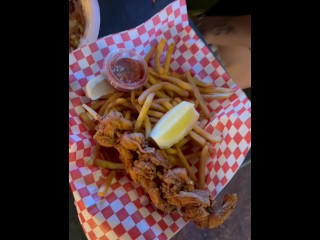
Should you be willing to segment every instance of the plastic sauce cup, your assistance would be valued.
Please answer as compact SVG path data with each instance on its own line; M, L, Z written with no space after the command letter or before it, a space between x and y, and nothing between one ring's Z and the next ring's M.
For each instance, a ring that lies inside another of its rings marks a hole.
M106 77L110 84L115 88L121 91L129 92L129 91L137 89L143 86L147 79L148 66L143 57L138 54L133 50L121 49L117 49L119 50L112 51L106 58L104 62L104 68L106 72Z

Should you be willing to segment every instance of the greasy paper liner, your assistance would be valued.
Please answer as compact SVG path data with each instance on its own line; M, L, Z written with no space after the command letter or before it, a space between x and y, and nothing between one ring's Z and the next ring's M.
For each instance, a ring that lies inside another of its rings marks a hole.
M224 100L215 100L208 103L209 110L215 112L216 116L205 129L212 134L222 134L222 143L213 144L216 153L206 165L206 185L215 197L232 178L242 163L251 145L251 103L241 89L233 82L217 60L189 25L185 0L176 0L143 24L133 29L104 37L71 53L69 59L69 179L79 217L80 222L88 239L169 239L187 224L178 213L165 214L154 208L141 186L132 182L126 175L119 173L113 181L106 197L102 198L96 194L100 186L99 177L103 174L107 175L108 171L102 171L95 167L84 167L84 158L90 155L95 142L78 115L81 110L81 104L91 102L85 95L84 91L87 81L100 74L103 67L103 60L110 51L119 48L133 49L143 56L163 37L168 42L162 57L164 58L168 45L173 42L177 45L171 62L171 70L182 73L186 70L191 70L192 74L206 82L214 82L215 86L232 88L236 93ZM197 163L192 165L194 172L198 174Z

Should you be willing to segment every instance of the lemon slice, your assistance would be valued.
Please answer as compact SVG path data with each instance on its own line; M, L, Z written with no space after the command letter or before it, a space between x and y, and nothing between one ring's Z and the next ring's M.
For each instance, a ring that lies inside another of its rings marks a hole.
M102 96L116 91L106 80L104 76L100 75L96 77L88 81L88 82L86 85L85 90L86 96L92 100L95 100L101 97Z
M196 123L199 118L199 114L194 107L194 104L184 101L183 101L177 105L166 113L157 123L150 133L150 137L154 140L161 149L169 148L184 138L192 129Z

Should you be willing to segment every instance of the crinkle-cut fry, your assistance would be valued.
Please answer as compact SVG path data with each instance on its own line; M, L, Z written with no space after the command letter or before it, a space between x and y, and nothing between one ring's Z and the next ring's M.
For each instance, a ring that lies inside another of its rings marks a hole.
M90 130L95 130L95 125L93 120L89 118L88 114L85 112L81 112L80 115L79 115L82 120L87 128Z
M148 116L146 114L144 122L145 134L145 138L148 139L150 135L152 127L152 125Z
M161 56L163 52L164 46L165 48L165 43L166 43L165 39L162 38L157 46L155 53L154 61L155 63L155 67L156 71L160 74L163 74L164 72L164 70L162 66L161 65L161 61L160 63Z
M114 101L109 103L104 112L104 115L109 113L109 112L111 109L112 108L116 106L124 104L124 103L128 101L124 98L119 98Z
M165 75L161 75L154 71L150 69L149 68L149 73L154 76L161 79L169 82L185 90L192 91L192 86L190 84L179 79L174 77Z
M193 91L192 91L195 97L195 98L199 100L199 104L204 113L207 118L209 118L211 114L207 106L206 107L206 103L202 97L202 96L199 91L193 79L189 70L187 70L186 73L187 78L189 82L192 86L193 87Z
M168 110L172 109L174 106L169 102L165 102L161 104Z
M115 170L118 169L124 169L124 163L120 163L104 160L98 159L96 158L94 162L95 162L96 165L102 168Z
M94 110L96 111L98 109L103 105L106 100L100 100L102 101L98 101L91 105L90 107Z
M124 94L124 92L115 92L110 95L110 96L101 107L99 110L98 114L101 116L104 114L106 107L107 109L108 104L112 102L116 99L123 96Z
M152 46L148 53L146 54L145 58L144 58L147 63L148 63L153 55L154 55L157 45L153 45L155 46Z
M199 182L198 181L194 173L193 173L191 168L188 162L185 158L180 148L176 146L175 148L183 166L184 166L185 169L186 167L187 172L193 181L195 183Z
M136 122L134 126L134 131L137 132L139 131L146 116L148 112L152 102L155 95L155 93L150 93L147 97L143 105Z
M82 104L82 107L86 109L84 110L87 110L88 114L89 112L95 120L101 121L101 116L95 111L87 105L86 104Z
M167 109L161 105L153 101L151 104L150 109L151 109L165 113L166 111L167 113Z
M173 43L171 43L168 48L165 60L164 67L164 74L167 75L169 71L170 64L172 55L175 47L175 44Z
M194 131L192 131L194 130L190 131L189 136L199 144L203 147L206 143L206 142L205 138L204 138Z
M199 174L199 188L201 189L205 187L205 169L207 162L207 161L210 156L208 148L208 145L205 145L202 150L200 154Z
M159 99L154 99L153 103L154 102L160 104L167 102L169 102L171 98L157 98Z
M186 144L191 140L191 137L189 136L187 136L184 138L175 145L176 146L180 148Z
M221 142L221 137L218 137L211 134L206 131L197 125L196 124L193 128L193 132L194 131L199 134L199 135L207 140L207 141L212 142Z
M143 105L143 103L147 97L150 93L156 92L161 89L163 88L163 86L167 83L162 83L164 82L160 83L159 83L148 88L142 93L141 94L138 98L138 103L141 105Z
M164 115L164 113L157 111L152 110L148 110L147 114L149 115L147 116L155 117L159 119Z
M215 100L219 100L228 98L234 94L235 93L232 92L228 93L220 93L206 94L202 94L203 99L207 100L205 101Z
M103 197L105 197L108 190L111 184L113 179L115 178L116 172L117 171L113 170L111 171L110 171L108 175L104 184L99 188L98 192L98 196Z
M97 157L101 147L101 145L97 143L97 145L92 148L92 152L90 156L84 159L85 165L88 166L93 165L94 162Z

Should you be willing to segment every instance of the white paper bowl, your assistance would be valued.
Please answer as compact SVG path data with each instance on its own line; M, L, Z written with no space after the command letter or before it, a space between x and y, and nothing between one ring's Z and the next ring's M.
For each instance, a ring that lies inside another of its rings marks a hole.
M88 44L89 43L97 40L99 34L100 24L100 10L99 5L97 0L80 0L81 3L84 11L84 14L86 22L86 26L83 38L81 39L78 47L81 47Z

